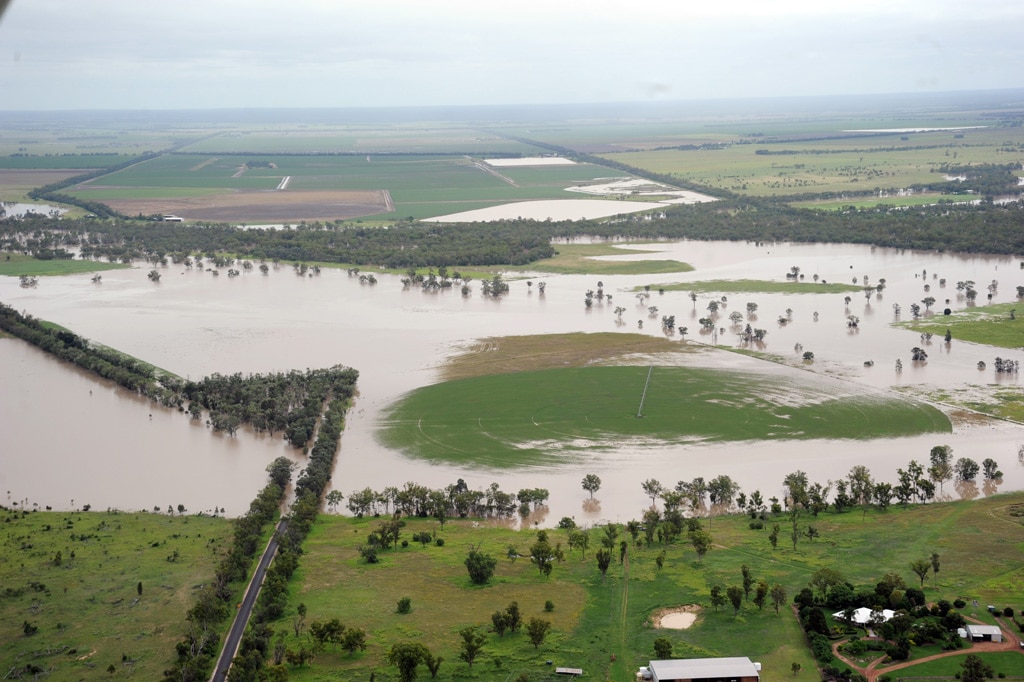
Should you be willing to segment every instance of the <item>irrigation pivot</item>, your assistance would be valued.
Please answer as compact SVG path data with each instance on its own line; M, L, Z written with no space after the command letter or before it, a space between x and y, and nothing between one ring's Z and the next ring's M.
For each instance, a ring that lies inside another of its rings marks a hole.
M642 418L642 410L653 370L653 364L649 369L644 388L642 394L636 417L638 418Z

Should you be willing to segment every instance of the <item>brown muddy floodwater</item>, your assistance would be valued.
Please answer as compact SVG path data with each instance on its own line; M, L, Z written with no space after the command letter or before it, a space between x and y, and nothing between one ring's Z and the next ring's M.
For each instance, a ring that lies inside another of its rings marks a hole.
M434 382L445 359L481 337L517 334L614 331L627 333L662 334L658 321L647 317L649 304L691 330L688 343L710 343L712 339L696 332L712 294L701 295L695 307L685 290L657 295L658 284L715 279L782 279L793 265L810 281L814 273L831 282L887 278L881 297L853 292L848 310L842 294L729 294L718 325L729 328L728 314L756 301L759 326L769 330L763 350L798 361L797 343L816 354L810 371L882 390L901 388L920 394L994 383L1020 388L1017 376L996 377L992 369L995 356L1024 360L1024 353L936 339L926 344L930 362L920 368L910 362L910 349L923 343L917 333L891 327L894 302L910 317L910 304L933 295L938 310L966 306L955 290L957 280L974 280L983 301L990 281L1000 281L994 302L1012 301L1024 275L1016 259L907 252L858 246L683 242L648 246L652 258L673 257L694 264L696 272L653 276L535 276L548 284L544 297L519 279L502 300L483 299L475 282L473 296L464 299L456 290L434 295L402 288L398 277L381 275L376 286L362 285L343 271L327 270L315 277L300 277L284 266L264 276L255 269L234 278L169 266L157 284L146 279L149 266L105 272L99 285L85 275L41 279L36 289L21 289L16 278L0 277L0 301L189 378L213 373L260 372L345 364L360 371L359 395L347 421L332 485L346 494L367 486L377 489L412 481L439 488L460 478L477 489L496 481L506 490L541 486L552 492L547 512L530 520L551 525L564 515L585 522L634 519L649 502L639 484L651 476L670 486L682 479L729 474L746 490L779 496L783 475L799 468L819 482L844 476L854 464L866 464L877 478L894 482L896 470L913 458L926 463L932 445L949 444L959 456L996 459L1005 474L1000 491L1024 489L1024 469L1017 461L1024 426L993 420L956 425L952 434L864 441L796 441L650 447L628 444L561 465L511 470L475 470L428 463L385 448L374 439L381 410L407 391ZM154 406L65 365L14 339L0 340L0 493L10 502L69 507L148 509L183 504L192 512L224 507L231 516L242 512L265 479L265 464L283 452L301 460L280 441L243 432L234 438L217 435L179 413ZM692 359L696 364L764 372L766 382L779 373L800 377L807 369L772 364L709 348ZM584 308L584 293L600 280L615 299ZM585 473L598 473L604 483L592 505L579 483ZM632 288L651 283L653 296L640 306ZM845 325L849 314L860 317L860 331L852 334ZM730 329L716 339L721 345L739 345ZM619 325L613 310L619 305L628 309ZM903 373L893 370L896 358L903 359ZM989 364L985 373L976 370L979 359ZM777 322L791 308L792 322ZM972 496L994 490L960 491Z

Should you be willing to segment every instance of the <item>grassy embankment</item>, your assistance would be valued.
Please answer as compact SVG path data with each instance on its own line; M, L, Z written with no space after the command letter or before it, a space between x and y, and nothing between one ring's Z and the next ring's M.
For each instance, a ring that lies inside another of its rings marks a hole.
M12 668L32 665L52 672L47 679L62 680L107 677L108 666L114 665L116 675L129 675L148 680L158 679L174 658L174 647L184 631L184 613L193 605L195 588L212 579L221 553L230 543L232 527L227 519L202 516L173 516L156 513L96 512L39 512L3 511L4 528L0 551L0 662L5 674ZM25 624L38 630L26 636Z
M298 603L308 606L306 623L333 618L367 631L368 650L351 655L332 644L309 666L290 670L295 680L364 679L374 672L378 680L397 680L397 671L385 662L393 643L416 640L445 659L437 679L514 679L523 671L539 677L549 670L544 662L583 668L589 679L631 679L637 667L653 657L653 640L667 636L677 657L742 655L763 662L765 682L789 679L806 682L819 678L788 603L777 616L769 602L762 611L746 601L735 616L730 604L713 611L709 599L710 587L741 584L741 564L749 565L756 579L784 585L790 600L820 566L836 567L854 586L871 588L887 572L899 573L910 586L919 584L908 563L936 552L941 556L941 571L924 584L928 601L960 597L1019 608L1024 579L1018 552L1024 537L1021 517L1009 514L1024 505L1022 493L964 502L937 503L923 506L800 518L801 525L811 522L821 534L814 543L802 538L795 551L788 539L788 519L780 518L786 536L773 551L765 530L750 530L748 517L736 515L705 520L716 545L701 563L688 542L637 548L623 529L619 537L630 541L626 563L618 563L618 550L606 577L602 579L594 558L602 531L595 530L585 555L568 550L566 530L549 530L551 544L560 543L567 558L545 579L526 558L506 559L509 545L526 555L535 538L534 531L515 531L470 521L450 521L440 529L434 520L410 519L401 537L411 539L408 547L384 551L378 565L367 565L359 558L358 547L380 521L322 516L309 537L284 619L275 628L286 631L289 648L310 643L305 633L297 638L292 628ZM490 615L517 600L526 621L533 617L550 620L554 629L536 651L524 633L488 636L484 651L471 670L458 659L459 629L471 625L490 628ZM689 604L703 607L697 623L689 630L656 630L649 625L650 615L658 609ZM473 586L462 563L472 546L499 559L494 579L486 586ZM413 533L436 530L445 543L442 547L411 542ZM407 595L413 601L411 614L396 614L396 602ZM664 568L658 569L655 558L665 550ZM793 677L791 663L801 663L803 671ZM552 600L555 610L545 613L544 603Z
M129 265L91 260L65 260L61 259L41 260L23 254L11 253L2 253L0 257L0 276L58 276L132 267Z
M787 141L774 143L740 137L749 131L749 126L719 126L719 142L733 143L721 148L644 150L600 155L606 158L659 173L671 173L685 181L753 196L788 196L809 193L831 193L839 195L868 191L867 195L839 199L844 206L863 199L871 206L902 201L899 197L879 196L879 190L944 183L944 175L935 171L945 165L966 165L998 162L1008 139L1019 142L1024 134L1016 130L1007 137L1002 127L958 131L948 130L908 133L896 132L858 137L834 137L837 128L821 129L821 139L798 139L814 134L813 123L802 121L768 134ZM831 121L825 125L847 125L851 128L908 128L905 121ZM943 127L955 125L978 125L979 117L968 113L961 122L921 123L922 127Z
M861 294L865 288L850 284L757 280L708 280L685 283L678 283L650 285L651 291L691 291L697 293L779 293L801 294L857 292ZM643 291L646 287L636 287L634 291Z

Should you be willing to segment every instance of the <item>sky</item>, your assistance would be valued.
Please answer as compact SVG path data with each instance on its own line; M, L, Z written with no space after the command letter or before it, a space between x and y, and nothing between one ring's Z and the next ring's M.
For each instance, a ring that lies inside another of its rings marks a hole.
M257 107L352 107L678 101L708 99L1001 89L1024 87L1024 3L1020 0L601 0L176 0L10 0L0 20L0 110L123 109L191 109Z

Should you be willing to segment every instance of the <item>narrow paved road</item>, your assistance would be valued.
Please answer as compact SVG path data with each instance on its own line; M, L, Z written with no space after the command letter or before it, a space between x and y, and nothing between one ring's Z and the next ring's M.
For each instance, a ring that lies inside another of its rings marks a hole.
M222 682L226 680L231 663L238 650L241 638L244 632L259 594L267 570L278 548L278 537L287 530L287 519L281 519L278 524L273 535L261 557L254 574L247 587L231 627L226 637L211 678L211 682Z

